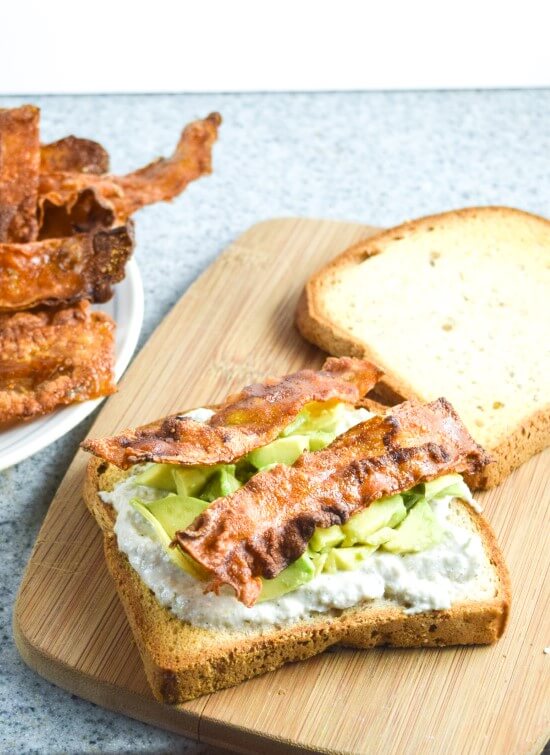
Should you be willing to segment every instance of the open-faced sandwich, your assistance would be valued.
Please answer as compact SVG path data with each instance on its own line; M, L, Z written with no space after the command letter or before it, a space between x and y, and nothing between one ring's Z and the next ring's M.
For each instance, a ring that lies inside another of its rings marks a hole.
M173 704L236 684L289 662L310 657L335 644L364 648L380 645L427 646L492 643L501 636L507 620L510 598L508 573L490 527L482 517L461 474L477 472L490 461L444 398L426 404L410 401L389 409L374 407L364 397L382 375L370 362L349 358L329 358L320 371L306 370L248 387L219 405L178 414L114 437L85 441L84 448L99 457L90 461L84 499L103 530L107 562L131 624L155 696Z

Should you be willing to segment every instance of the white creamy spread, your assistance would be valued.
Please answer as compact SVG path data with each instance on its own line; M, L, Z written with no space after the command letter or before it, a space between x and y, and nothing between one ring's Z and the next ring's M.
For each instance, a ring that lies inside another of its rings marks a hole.
M445 609L461 599L481 599L491 596L494 589L490 581L475 579L485 568L486 560L480 536L450 519L451 496L430 502L445 533L441 544L419 553L400 555L376 551L355 571L343 571L332 574L322 573L306 584L275 600L262 602L248 608L235 598L230 588L218 596L212 593L204 594L201 582L175 565L156 537L152 527L130 504L131 499L153 500L165 496L164 492L136 484L134 476L130 476L109 492L100 493L102 500L113 505L117 513L115 532L120 550L126 554L131 565L164 606L168 607L177 617L198 626L214 629L222 627L240 630L252 629L257 632L310 617L316 613L348 608L373 599L385 599L403 607L405 613L415 613L435 609ZM371 416L365 409L359 409L343 420L339 434ZM210 411L201 409L189 414L199 421L205 421L210 415Z
M206 408L201 407L186 413L182 416L190 418L198 422L207 422L215 413L213 410Z

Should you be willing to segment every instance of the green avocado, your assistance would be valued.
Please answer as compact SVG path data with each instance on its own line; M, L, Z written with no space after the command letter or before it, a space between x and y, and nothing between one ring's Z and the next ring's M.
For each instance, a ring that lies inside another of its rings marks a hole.
M395 530L391 538L381 546L385 550L394 553L409 553L423 551L435 545L441 541L443 535L443 531L429 503L424 499L416 504L409 512L407 516Z
M298 432L301 434L310 434L320 432L324 432L334 434L339 423L346 411L348 407L345 403L329 401L330 402L312 402L304 407L304 408L297 416L293 422L289 424L281 434L283 438L294 434Z
M335 433L338 425L345 414L348 407L344 402L314 402L306 406L306 419L301 428L301 432L322 432Z
M329 552L323 570L324 572L333 573L337 571L350 571L359 568L364 561L377 549L377 546L363 545L362 546L335 548Z
M450 474L439 477L421 485L417 486L423 492L426 499L430 500L438 495L447 494L447 489L454 488L458 485L459 486L465 485L462 478L459 474Z
M323 570L329 554L326 552L318 553L309 551L309 555L314 565L315 569L315 576L318 576Z
M152 463L145 470L136 476L136 480L137 484L144 485L157 489L165 490L176 493L176 485L173 476L173 471L177 469L176 465L168 464L160 464Z
M256 474L258 470L257 470L245 457L236 462L235 476L239 482L243 485Z
M263 447L254 450L248 454L247 459L258 469L275 464L280 464L291 465L301 456L303 452L309 448L309 440L307 436L299 435L294 435L286 437L281 437Z
M321 431L317 431L309 434L309 451L316 451L321 450L327 447L335 439L336 435L332 433Z
M171 548L171 543L173 538L166 530L159 520L145 504L138 499L132 499L130 502L134 509L140 513L150 524L153 528L159 540L171 559L177 566L198 579L204 579L206 575L202 567L180 549L176 546ZM166 501L166 498L156 502Z
M304 426L308 419L308 415L306 410L302 410L290 424L280 433L280 437L286 437L297 433Z
M343 544L344 548L358 544L368 543L367 537L384 527L394 527L405 518L407 512L401 496L397 495L372 502L367 508L352 516L342 527L345 537Z
M382 527L382 528L373 533L365 538L366 543L373 546L378 547L392 538L396 531L390 527Z
M316 568L309 554L306 552L294 562L288 566L273 579L262 579L262 588L259 599L260 602L276 599L289 592L310 581L316 575Z
M176 466L173 471L173 476L177 494L181 496L197 496L218 467L214 466L210 467L187 467Z
M235 465L224 465L217 468L215 472L210 478L205 488L201 491L200 496L204 501L211 502L221 497L227 496L239 489L242 485L235 475Z
M177 531L186 529L192 523L196 517L206 509L208 505L205 501L189 496L182 496L172 494L164 498L145 504L148 510L157 520L161 525L169 537L173 539Z
M403 498L404 504L407 512L421 500L425 498L423 490L423 485L414 488L401 494Z
M327 528L316 528L312 537L309 543L309 548L315 552L325 552L341 544L345 536L340 525L334 525Z
M464 500L473 504L473 496L468 486L463 479L461 475L457 474L452 474L441 477L424 484L426 499L430 500L435 497L450 495Z

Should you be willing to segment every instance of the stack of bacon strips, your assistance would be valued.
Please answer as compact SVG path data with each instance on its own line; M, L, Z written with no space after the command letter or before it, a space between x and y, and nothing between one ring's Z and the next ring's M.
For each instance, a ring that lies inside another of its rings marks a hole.
M112 285L122 280L134 246L132 214L147 204L174 199L192 181L211 172L211 154L221 120L216 112L185 127L172 157L160 159L123 177L109 174L109 155L99 143L71 136L43 146L39 140L39 109L30 105L12 109L0 109L0 426L48 413L59 406L114 393L114 323L105 313L91 311L90 302L105 302L113 296Z
M348 430L323 450L303 453L293 466L279 465L256 474L244 486L229 496L217 499L185 530L177 532L173 546L181 548L205 569L209 576L205 590L217 592L225 584L233 587L239 600L249 607L257 601L261 588L261 577L272 579L304 552L316 527L325 528L342 523L377 499L406 490L447 473L480 471L491 459L472 438L450 404L442 398L429 404L408 401ZM308 402L338 400L356 404L377 383L382 374L372 363L352 358L329 358L321 371L304 370L280 379L246 387L240 394L230 397L205 424L179 414L115 437L85 441L83 448L124 469L138 462L149 461L194 465L234 462L248 452L274 440Z

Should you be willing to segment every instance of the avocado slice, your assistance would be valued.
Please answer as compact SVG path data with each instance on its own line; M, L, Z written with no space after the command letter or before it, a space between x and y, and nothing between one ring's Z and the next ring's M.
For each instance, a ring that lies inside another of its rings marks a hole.
M305 407L306 419L300 430L302 432L324 432L335 433L339 423L346 411L347 406L344 402L331 400L326 402L312 402Z
M309 437L302 435L293 435L286 437L282 437L260 448L253 450L248 454L247 458L258 470L269 465L278 464L292 465L302 454L305 450L309 449Z
M171 559L177 566L198 579L205 579L206 575L206 571L196 562L191 557L184 553L176 546L171 548L171 543L173 538L166 530L159 520L147 506L143 502L136 498L131 500L130 503L134 509L140 513L150 524L153 528L159 540ZM166 498L155 502L166 501ZM177 498L177 496L172 497Z
M157 489L165 490L176 493L176 485L173 476L173 472L177 467L171 464L154 463L149 465L146 469L136 476L136 480L137 484L144 485Z
M259 599L260 602L276 599L289 592L308 582L315 576L316 572L315 566L309 554L305 552L295 561L278 574L274 579L262 579L262 588Z
M450 496L460 498L470 503L474 503L472 494L461 475L457 474L448 474L425 483L421 483L403 494L406 508L410 509L420 500L424 498L429 501L435 498Z
M407 512L401 495L396 495L381 499L370 504L367 508L352 516L342 527L345 537L342 546L347 547L368 542L366 538L383 527L394 527L405 518Z
M318 576L323 570L329 554L326 552L318 553L314 552L310 552L309 554L315 568L315 576Z
M325 552L339 545L343 542L345 535L340 525L334 525L327 528L316 528L312 537L308 545L311 550L317 552Z
M235 476L239 482L243 485L256 474L258 470L245 458L243 458L236 462Z
M301 434L319 432L325 432L334 434L337 426L346 410L346 404L342 402L332 400L325 402L312 402L306 405L298 415L293 422L289 424L281 434L281 437L285 437L290 436L298 432Z
M235 475L235 465L223 465L216 470L209 480L205 487L200 494L201 498L205 501L211 502L221 497L227 496L239 489L242 485Z
M451 474L436 479L424 484L426 499L430 500L435 497L451 495L471 503L475 503L471 491L460 474Z
M368 545L372 545L378 547L392 538L396 531L390 527L383 527L379 530L378 530L365 538L365 540Z
M441 494L447 494L447 489L461 484L465 486L462 477L458 474L449 474L437 478L417 486L423 493L426 499L429 500Z
M300 412L292 422L280 433L280 437L286 437L297 433L307 421L309 415L305 409Z
M309 451L316 451L321 450L329 445L335 439L336 435L333 433L321 431L316 431L309 434Z
M200 499L188 496L182 496L172 494L164 498L145 504L148 510L157 520L161 525L172 541L177 531L186 529L194 520L194 519L208 507L208 503Z
M408 491L402 493L404 504L407 511L414 507L420 500L424 500L425 496L423 490L423 484Z
M351 547L335 548L329 552L323 570L324 572L333 573L337 571L350 571L358 569L361 565L377 548L377 546L365 545Z
M176 488L176 491L179 496L197 496L217 469L217 466L207 467L186 467L176 466L173 470L173 476Z
M407 516L395 530L393 536L381 546L385 550L394 553L409 553L423 551L439 543L443 536L443 531L429 503L424 499L416 504L409 512Z

